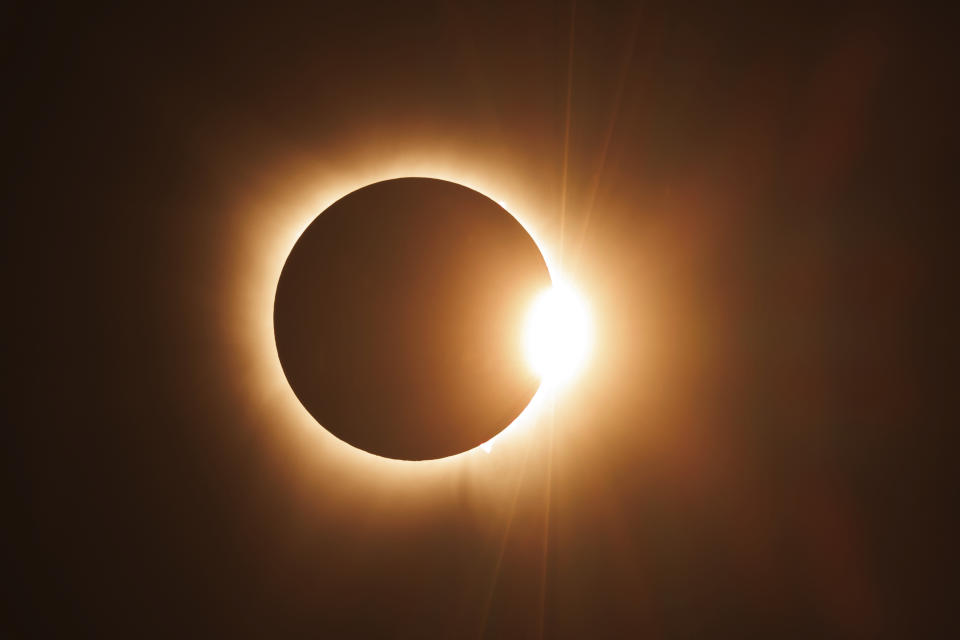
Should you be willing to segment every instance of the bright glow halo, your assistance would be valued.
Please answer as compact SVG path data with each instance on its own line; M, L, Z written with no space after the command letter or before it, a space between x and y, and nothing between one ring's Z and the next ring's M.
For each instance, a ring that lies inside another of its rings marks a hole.
M539 430L534 428L548 413L550 390L569 383L582 368L592 340L588 335L567 366L543 369L526 355L534 371L541 371L541 387L521 414L490 441L474 449L445 458L414 462L383 458L352 447L321 428L299 402L284 377L274 341L272 311L277 282L287 256L302 232L327 206L346 194L373 182L400 177L428 177L456 182L486 195L501 204L510 203L509 213L526 229L542 254L555 286L565 281L542 238L553 229L553 217L512 174L479 175L461 165L461 172L442 167L442 163L411 160L390 162L377 168L319 178L320 188L303 183L299 189L289 189L285 198L272 204L277 214L264 217L261 209L250 209L251 222L243 245L234 254L247 276L240 279L241 289L234 289L234 313L223 322L247 347L240 351L249 360L245 370L251 374L243 379L245 396L267 413L271 422L290 423L289 440L295 451L304 452L303 462L320 459L372 471L403 468L421 479L454 471L463 463L471 467L487 458L493 443L504 451L511 461ZM538 299L531 301L530 313L535 317L550 318L551 314L539 312ZM518 322L518 348L524 349L526 327ZM553 328L542 337L548 343L565 330ZM586 317L589 329L589 314L574 314L573 319ZM376 161L365 163L369 167L381 164ZM584 327L584 322L577 320L574 326ZM306 446L309 441L319 446ZM461 164L451 160L450 166ZM303 196L292 195L298 190Z

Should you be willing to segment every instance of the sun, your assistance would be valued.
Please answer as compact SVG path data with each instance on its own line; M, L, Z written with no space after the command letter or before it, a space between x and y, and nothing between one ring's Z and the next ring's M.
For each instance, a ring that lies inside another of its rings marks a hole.
M279 414L290 428L283 432L311 471L319 460L326 464L336 461L385 482L393 482L400 475L417 484L463 465L475 465L495 449L508 444L511 451L541 432L535 428L559 387L565 388L585 370L595 346L593 310L579 294L580 288L562 285L570 281L560 274L549 239L554 225L553 209L543 207L539 195L513 173L499 170L486 171L445 150L426 149L418 143L413 151L389 158L361 153L345 165L344 172L318 182L313 179L287 187L296 194L251 201L255 206L242 210L245 217L243 242L235 244L229 258L232 268L243 275L223 291L229 295L229 313L221 318L226 335L235 335L252 376L234 378L247 399L269 409L271 421ZM520 222L534 240L544 258L555 286L532 294L526 302L510 311L515 324L516 362L541 380L540 388L520 415L492 439L470 451L479 452L479 458L466 452L444 458L414 462L371 455L332 436L306 411L288 385L277 353L274 329L273 304L280 274L292 247L319 213L351 191L379 181L411 176L432 178L456 182L490 197ZM278 212L276 216L263 216L264 208ZM499 167L493 160L488 166Z
M593 338L592 322L587 304L577 291L567 284L555 282L553 286L541 292L534 298L527 316L524 328L524 346L527 363L541 379L544 386L554 388L571 382L585 365L591 350Z

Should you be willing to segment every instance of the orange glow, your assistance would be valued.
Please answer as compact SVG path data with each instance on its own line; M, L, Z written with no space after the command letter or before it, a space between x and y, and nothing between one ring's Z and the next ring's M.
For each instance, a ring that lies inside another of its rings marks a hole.
M492 440L472 450L447 458L415 462L382 458L350 446L320 427L295 396L283 375L273 335L273 303L279 276L290 250L307 226L334 201L358 188L377 181L406 176L430 177L457 182L486 195L501 204L510 203L510 210L539 246L555 283L564 281L549 240L557 233L557 213L548 206L549 195L523 185L509 167L493 161L485 164L496 168L485 174L476 170L479 164L434 151L428 160L420 149L409 157L396 156L388 160L361 150L352 158L345 154L335 173L319 171L317 175L305 175L301 158L294 158L292 173L283 175L282 169L252 187L256 192L239 214L244 220L237 224L240 234L229 257L238 276L233 283L226 309L233 312L221 320L232 343L236 369L246 373L234 378L250 410L263 417L266 427L283 435L277 442L296 464L289 472L312 476L318 463L330 472L331 465L349 473L357 473L378 485L391 486L401 472L411 490L420 484L467 473L495 474L489 478L489 488L495 492L502 483L503 464L512 469L541 435L555 398L551 384L544 384L518 418Z

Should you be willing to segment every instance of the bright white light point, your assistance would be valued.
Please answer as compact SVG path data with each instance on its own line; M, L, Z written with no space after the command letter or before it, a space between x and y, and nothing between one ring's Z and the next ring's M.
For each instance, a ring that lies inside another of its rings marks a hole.
M489 454L492 450L493 443L493 439L490 440L485 443L481 444L480 447L485 453Z
M545 386L554 387L571 381L584 365L592 345L592 324L588 308L582 298L571 288L564 284L555 284L551 288L544 291L535 298L527 318L524 335L524 344L527 361L535 373L540 376Z

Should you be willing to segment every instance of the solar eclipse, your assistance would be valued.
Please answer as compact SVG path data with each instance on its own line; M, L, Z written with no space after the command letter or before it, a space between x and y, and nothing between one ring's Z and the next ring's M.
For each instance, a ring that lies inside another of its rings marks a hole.
M277 288L274 311L275 343L285 376L301 403L322 426L345 442L378 456L407 460L436 459L467 451L492 439L526 408L542 381L557 382L570 378L585 355L589 333L584 309L568 287L554 287L544 256L523 226L496 201L457 183L427 178L400 178L374 183L343 196L316 218L298 239L284 265Z

